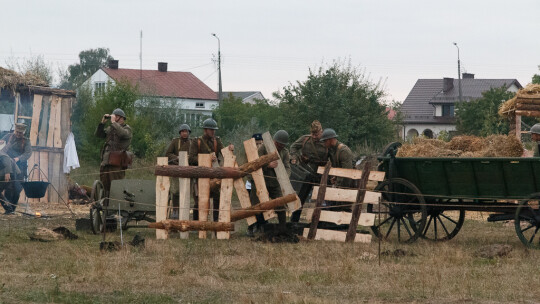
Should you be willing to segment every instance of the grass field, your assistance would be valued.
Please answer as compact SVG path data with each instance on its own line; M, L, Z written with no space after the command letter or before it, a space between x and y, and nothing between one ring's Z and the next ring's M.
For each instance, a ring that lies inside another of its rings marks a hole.
M146 246L142 248L129 247L116 252L99 252L101 237L82 231L75 231L73 217L59 206L47 206L51 218L38 219L21 216L0 216L0 303L260 303L280 303L437 302L537 302L540 296L539 282L540 252L525 249L514 233L513 226L469 219L455 239L445 243L433 243L421 240L411 245L381 243L382 251L402 250L404 255L398 256L390 255L382 256L379 264L377 240L370 244L349 244L319 241L290 244L276 244L256 242L245 236L245 224L241 223L230 240L198 240L193 233L190 240L181 240L174 234L170 240L155 241L155 231L147 229L128 229L123 238L130 241L137 232L146 238ZM27 235L38 227L54 228L63 225L78 234L79 239L70 241L41 242L31 241ZM487 259L476 257L475 252L482 246L496 243L512 245L513 251L506 257ZM74 206L78 217L87 217L88 206ZM108 235L108 241L121 241L117 232Z

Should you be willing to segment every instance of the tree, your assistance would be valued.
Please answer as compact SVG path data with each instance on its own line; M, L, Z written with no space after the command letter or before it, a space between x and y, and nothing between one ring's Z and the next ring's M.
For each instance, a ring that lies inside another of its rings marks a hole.
M536 75L533 75L532 79L532 83L535 84L540 84L540 75L538 74L534 74ZM540 66L537 67L540 69Z
M109 48L98 48L96 49L92 49L81 51L79 54L79 63L68 66L67 71L63 72L60 72L61 78L60 88L67 89L76 89L78 88L100 68L106 65L108 61L114 59L109 53Z
M514 96L514 93L507 91L507 87L503 86L498 88L493 88L482 93L482 98L466 102L456 103L456 110L457 124L456 129L458 133L479 136L487 136L493 134L507 134L509 130L509 123L498 115L498 110L501 104Z
M54 78L54 74L50 63L45 62L43 55L38 55L33 57L24 59L21 65L15 58L11 57L6 63L8 68L17 72L23 75L27 74L31 74L35 76L41 80L48 85L52 85Z
M275 118L279 125L290 133L291 138L295 139L308 132L310 123L316 119L320 120L324 128L332 128L336 130L340 140L351 146L366 145L380 147L395 139L394 124L387 118L386 107L382 102L385 92L377 85L372 83L359 68L352 67L350 63L346 64L335 62L325 69L321 67L316 71L310 70L306 81L296 83L283 88L283 92L275 92L274 96L279 102L280 115Z

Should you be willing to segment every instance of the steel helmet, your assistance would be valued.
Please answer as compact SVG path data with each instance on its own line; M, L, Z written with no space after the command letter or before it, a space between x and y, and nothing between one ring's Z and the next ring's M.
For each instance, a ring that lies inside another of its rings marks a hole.
M281 144L286 145L288 144L289 136L289 134L284 130L280 130L276 132L273 137L273 140Z
M536 123L538 124L533 125L530 130L530 133L539 134L540 134L540 123Z
M181 124L183 125L180 125L179 132L183 131L184 130L188 130L189 132L190 133L191 133L191 129L190 129L189 125L185 124Z
M203 129L211 129L216 130L218 129L217 122L211 118L209 118L204 121L203 122Z
M123 116L121 117L126 118L126 116L123 110L119 108L118 108L114 110L112 114L119 116Z
M321 137L320 141L324 141L328 139L335 138L339 137L338 136L334 130L330 128L326 128L328 129L324 129L324 130Z

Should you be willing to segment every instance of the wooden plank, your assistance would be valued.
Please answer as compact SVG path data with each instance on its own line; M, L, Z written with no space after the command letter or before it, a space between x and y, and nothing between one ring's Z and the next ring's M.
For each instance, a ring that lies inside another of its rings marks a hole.
M161 176L157 176L156 179L156 222L166 220L167 214L169 195L170 182L169 177ZM168 239L168 231L160 229L156 229L156 239ZM157 157L157 165L166 165L168 161L168 157Z
M15 109L14 122L17 123L18 121L19 112L20 94L18 91L15 96Z
M252 172L252 177L255 184L256 189L256 193L259 200L259 202L265 202L270 200L269 195L264 178L262 168ZM244 146L248 162L253 161L259 157L256 146L255 139L251 137L251 139L244 141ZM264 219L267 220L275 216L275 212L272 210L263 213Z
M245 189L245 184L242 178L238 178L233 181L233 184L239 200L241 207L245 209L245 208L249 208L251 205L249 194L246 188ZM250 225L254 224L256 222L256 218L257 217L253 216L252 217L246 218L247 224ZM235 167L238 167L237 163L235 163Z
M327 182L329 174L331 167L331 163L332 162L328 161L325 167L325 169L322 175L321 180L320 186L317 190L318 194L318 197L316 201L316 205L312 216L309 230L309 234L307 236L308 239L312 240L315 238L320 217L321 211L322 206L324 201L325 195L327 188ZM312 191L315 192L315 190Z
M49 152L49 181L54 189L52 187L49 193L49 201L53 203L58 203L60 202L58 193L57 192L59 189L59 174L58 170L60 162L60 154L57 152Z
M209 210L210 190L210 178L198 178L198 193L199 221L208 221ZM198 154L198 165L202 167L211 167L212 163L211 154ZM207 238L207 231L199 231L199 238L203 239Z
M296 193L293 188L286 170L281 157L278 161L278 166L274 170L276 174L276 177L280 185L282 191L282 195L284 196L289 194ZM269 132L265 132L262 136L263 138L263 142L267 151L269 154L277 151L272 137ZM297 210L301 207L301 203L299 198L297 196L297 200L288 204L287 205L288 211L293 211Z
M334 211L322 210L320 216L320 221L334 223L338 225L346 224L350 224L352 217L352 213L348 212L340 211ZM375 219L375 214L363 212L361 213L358 225L369 227L374 225ZM308 209L310 210L306 210L306 217L310 219L313 213L313 209Z
M31 156L28 160L28 173L30 173L30 172L34 166L34 165L38 165L39 168L39 151L33 150ZM38 168L35 169L32 175L28 175L28 180L31 181L39 181L39 172ZM39 199L29 199L29 202L34 203L40 202L39 201Z
M63 142L61 138L61 130L62 110L62 103L60 98L56 98L57 102L56 111L56 115L54 129L53 142L53 146L57 148L63 148Z
M51 105L48 126L48 131L46 145L48 147L54 147L54 131L56 123L56 118L58 103L58 99L55 95L51 96Z
M231 204L233 188L233 178L222 179L221 188L219 210L219 222L231 222ZM221 150L224 159L223 166L226 167L234 167L235 161L236 163L236 158L233 153L227 146ZM217 239L230 239L230 231L217 231Z
M327 230L323 229L318 229L314 239L317 240L334 241L345 242L346 236L346 232L344 231ZM354 242L365 243L370 243L372 236L369 234L365 234L357 233L355 237ZM305 227L303 235L306 239L308 237L309 229Z
M357 196L358 190L345 189L335 188L327 188L326 192L325 199L330 201L349 202L353 203L356 202L356 198ZM366 192L364 199L364 203L374 204L378 204L381 193L369 191ZM319 186L314 186L312 194L312 199L317 199Z
M361 213L358 224L359 225L367 227L373 226L375 223L375 214L373 213L368 213L365 212Z
M346 242L354 242L356 235L356 231L361 213L364 200L364 197L366 193L366 187L368 180L370 172L370 162L365 162L362 176L358 184L358 193L355 204L352 209L352 218L346 236Z
M361 170L352 169L336 168L331 168L330 174L328 175L335 176L344 177L354 179L360 179L362 174ZM385 172L379 171L371 171L369 178L369 180L376 181L383 181L385 176ZM320 166L319 165L317 172L317 173L322 174L323 170L324 172L324 167Z
M190 178L179 178L179 220L189 220L190 202ZM179 166L188 166L188 155L187 151L179 151ZM189 233L187 232L180 232L180 239L189 239Z
M58 153L60 160L58 166L58 172L59 186L58 190L60 195L60 201L64 200L63 201L63 202L68 203L69 198L68 187L68 181L67 176L64 172L63 163L64 157L64 153L62 152L63 153Z
M45 181L49 181L49 168L48 163L49 163L48 159L49 155L48 157L49 152L44 151L40 151L39 153L40 165L40 169L44 172L39 174L45 175L40 177L41 179ZM48 203L49 201L49 191L48 189L44 197L40 199L40 202L44 203Z
M70 124L71 98L62 98L61 100L62 108L61 106L60 124L61 122L60 128L61 132L60 136L63 147L66 143L67 137L71 131Z
M37 145L37 141L39 129L40 116L42 107L42 103L43 95L36 95L38 94L34 95L33 106L32 118L30 130L30 142L32 146L36 146Z
M50 96L44 96L43 100L42 101L42 111L40 123L40 128L39 128L37 145L40 146L46 146L48 130L48 127L51 102L50 101Z

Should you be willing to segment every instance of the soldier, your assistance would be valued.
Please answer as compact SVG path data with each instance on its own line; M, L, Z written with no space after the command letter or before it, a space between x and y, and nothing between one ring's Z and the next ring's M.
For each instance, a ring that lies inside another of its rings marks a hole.
M21 172L13 159L9 155L2 151L0 151L0 203L4 209L6 215L13 214L17 206L19 195L22 189L20 181L22 178ZM1 193L5 191L5 195Z
M101 138L106 138L105 143L101 150L100 179L104 187L105 197L109 196L111 184L112 180L123 179L125 176L125 170L131 163L131 153L127 152L132 139L132 131L129 125L125 124L126 116L123 110L116 108L112 114L104 114L96 130L95 135ZM105 125L110 118L111 124L105 129Z
M532 126L530 130L531 136L532 141L534 142L533 149L533 157L540 157L540 132L540 124L536 124Z
M311 134L302 136L292 144L290 148L291 160L291 164L298 166L303 171L307 172L300 189L299 196L302 206L305 202L314 185L320 183L320 177L317 173L318 166L324 166L328 160L328 150L320 140L322 133L322 126L318 120L314 120L311 125ZM292 213L291 222L298 222L301 214L301 209L300 209Z
M182 124L179 129L180 137L174 138L169 145L166 152L166 156L168 157L168 161L170 165L179 165L178 156L180 151L184 151L188 152L190 145L190 139L189 137L191 133L190 127L186 124ZM170 191L172 195L173 209L173 213L172 218L177 220L179 212L179 180L176 178L172 178L170 186Z
M266 186L270 199L275 199L283 196L279 182L278 182L274 168L278 167L278 161L276 160L266 165L262 168ZM288 175L291 175L290 158L289 152L286 146L288 143L289 135L285 130L278 130L273 137L274 143ZM277 208L276 212L278 216L279 224L279 232L283 233L286 229L286 215L285 206ZM255 224L260 230L265 222L263 214L257 214L257 223L248 227L248 235L252 236L255 229ZM258 204L259 202L256 192L257 192L254 183L251 184L253 188L250 194L250 198L252 205ZM268 155L265 145L261 145L258 149L259 156Z
M24 136L27 126L21 123L15 123L15 133L7 134L1 139L7 143L2 150L4 152L16 162L23 176L26 177L27 173L27 161L30 157L32 153L32 150L30 142L28 138Z
M329 150L329 158L333 167L338 168L342 168L353 169L353 154L349 147L342 143L337 140L338 136L334 130L330 128L328 128L323 131L322 136L320 140ZM338 187L352 187L352 179L339 177L335 179L334 185Z
M256 147L258 148L263 145L263 141L262 134L260 133L256 133L252 135L252 138L254 138L256 143ZM250 192L251 194L251 186L252 184L250 180L247 180L246 183L246 188L249 194Z
M215 136L215 133L218 128L215 120L208 118L203 123L203 135L192 140L190 144L189 153L189 164L192 166L198 166L198 154L212 154L212 162L217 164L218 160L223 160L221 150L224 147L219 137ZM214 221L218 221L219 209L219 188L212 190L211 191L210 195L213 200L213 217ZM194 195L194 199L195 203L194 207L193 220L198 220L198 199L197 195ZM197 184L193 182L193 193L197 193ZM228 146L229 150L234 151L234 147L232 144Z

